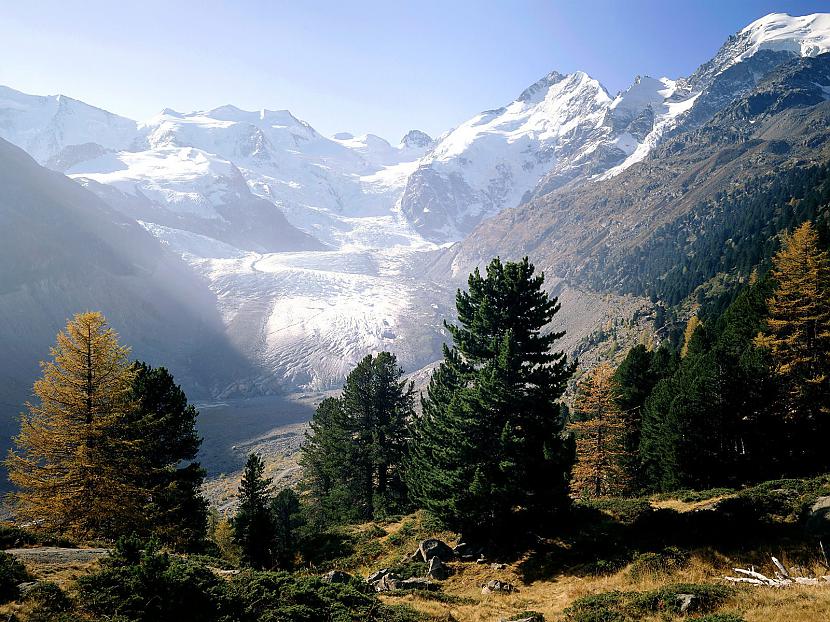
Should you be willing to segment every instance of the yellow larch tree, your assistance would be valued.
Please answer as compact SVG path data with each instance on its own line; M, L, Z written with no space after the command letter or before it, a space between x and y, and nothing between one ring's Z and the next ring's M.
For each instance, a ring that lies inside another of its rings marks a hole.
M782 381L786 399L786 416L791 419L803 421L829 415L830 401L830 255L820 247L817 233L811 222L806 222L790 234L785 236L781 250L774 256L772 275L776 284L774 293L768 301L769 312L766 330L755 339L757 345L768 350L772 358L775 372Z
M17 449L10 451L6 462L10 478L17 490L10 495L17 519L39 528L66 535L80 540L112 537L127 530L140 516L140 508L146 501L146 491L136 489L133 471L138 464L136 443L125 428L131 404L128 397L134 376L128 357L129 349L118 344L117 335L99 312L77 314L57 336L57 343L51 350L51 361L41 362L42 376L34 385L35 402L26 404L28 412L21 415L21 432L14 440Z
M623 466L624 451L623 436L625 428L625 417L617 402L613 368L607 363L603 363L584 375L578 384L577 395L574 404L574 416L577 420L570 425L575 434L577 459L572 472L571 493L573 497L600 497L624 493L629 487L629 477Z

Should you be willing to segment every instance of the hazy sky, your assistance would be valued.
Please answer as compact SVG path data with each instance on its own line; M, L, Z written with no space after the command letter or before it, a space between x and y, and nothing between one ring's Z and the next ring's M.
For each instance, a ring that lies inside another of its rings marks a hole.
M598 79L613 93L626 87L637 74L685 76L714 53L727 36L765 13L782 12L798 15L830 9L830 1L694 0L463 1L459 0L316 1L186 0L108 0L79 2L71 0L1 0L0 5L0 83L36 95L62 93L134 119L145 119L166 106L185 112L231 103L245 109L288 109L326 135L339 131L372 132L396 142L408 129L419 128L435 136L482 110L507 104L532 82L554 69L564 73L580 69Z

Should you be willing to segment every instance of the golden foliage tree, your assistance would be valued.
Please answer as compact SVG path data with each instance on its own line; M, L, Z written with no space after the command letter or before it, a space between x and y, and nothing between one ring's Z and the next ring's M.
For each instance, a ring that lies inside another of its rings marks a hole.
M10 451L6 462L10 478L18 490L12 494L14 510L19 519L29 521L41 528L81 539L108 537L125 531L139 516L141 507L146 501L146 493L136 488L134 470L138 464L135 441L130 441L126 426L131 405L128 397L135 374L127 358L129 349L118 344L116 333L108 326L102 314L90 312L76 315L57 336L57 343L51 350L52 360L41 363L42 377L33 384L36 403L27 403L28 412L21 415L21 432L15 439L16 450Z
M690 317L687 323L684 333L684 340L680 354L682 358L685 358L688 353L691 340L695 332L701 323L697 315L695 314Z
M577 420L570 425L576 436L577 459L572 472L571 493L574 497L599 497L625 493L629 484L629 478L624 468L624 441L625 419L616 399L616 387L613 377L614 371L609 364L603 363L586 374L579 382L577 396L574 405L574 415Z
M770 352L776 373L782 381L785 392L787 417L798 420L813 419L823 414L828 415L830 392L830 255L820 247L817 233L811 222L807 222L785 237L782 248L773 259L772 275L776 283L775 293L768 301L769 312L766 331L756 337L756 344Z

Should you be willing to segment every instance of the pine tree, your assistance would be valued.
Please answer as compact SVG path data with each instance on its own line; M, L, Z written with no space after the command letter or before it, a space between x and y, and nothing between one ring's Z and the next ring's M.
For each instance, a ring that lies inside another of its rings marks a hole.
M488 266L484 278L477 269L468 279L468 290L457 293L458 325L445 324L453 339L453 347L444 347L444 359L431 378L421 415L415 422L406 478L416 501L440 519L447 527L461 531L465 537L493 542L508 529L536 530L549 525L549 518L567 504L567 479L573 452L569 440L562 434L564 423L558 403L573 369L562 352L552 353L551 346L564 335L560 332L543 332L560 308L557 300L548 296L542 288L544 276L534 276L534 267L527 261L502 263L497 257Z
M136 484L137 448L126 430L132 408L130 393L135 374L127 359L129 349L118 344L117 336L100 313L83 313L75 316L57 336L57 344L51 350L52 360L41 364L43 376L33 385L37 403L27 404L28 413L21 416L21 432L15 439L16 450L10 452L6 462L10 478L17 488L12 497L15 513L19 520L31 521L43 528L81 539L106 538L129 532L141 521L141 509L148 498L148 492Z
M165 542L181 550L195 550L205 542L207 524L207 503L200 490L206 473L194 460L202 441L196 430L197 409L189 404L184 392L165 368L154 368L142 363L136 363L131 397L136 407L131 414L131 434L140 446L141 468L138 484L151 492L151 499L145 511L147 530Z
M392 353L382 352L375 356L367 355L348 376L340 399L329 398L322 403L315 414L301 460L304 467L305 485L313 505L319 510L318 518L330 523L369 520L408 509L408 496L402 474L402 464L406 450L409 420L413 417L413 390L411 384L401 380L403 372Z
M243 563L256 569L268 569L273 567L275 560L275 549L276 531L269 506L270 499L268 493L272 480L264 476L264 463L258 455L250 454L247 459L239 489L239 508L232 522L235 543L240 547L240 555Z
M571 483L572 495L576 497L599 497L624 494L629 490L631 481L626 469L625 429L626 425L625 417L619 405L616 385L614 379L614 371L609 364L603 363L586 374L580 381L573 411L579 420L570 425L575 433L577 460L574 466Z
M766 331L758 335L755 343L770 352L776 373L784 388L784 418L795 430L793 462L802 462L807 469L821 468L830 463L826 455L826 446L830 425L827 421L830 416L830 255L820 248L817 232L810 222L806 222L789 235L785 236L782 249L774 256L772 275L777 287L768 302L769 308Z
M300 499L296 492L291 489L283 489L271 500L269 508L275 529L275 536L274 559L276 566L282 569L291 569L294 564L294 560L299 548L299 531L303 526Z

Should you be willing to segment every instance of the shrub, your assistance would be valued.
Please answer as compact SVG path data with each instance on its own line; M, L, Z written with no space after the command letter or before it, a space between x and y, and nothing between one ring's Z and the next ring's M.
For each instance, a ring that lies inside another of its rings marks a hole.
M19 596L18 584L31 579L23 564L10 554L4 552L0 552L0 603L8 602L17 599Z
M633 560L629 569L630 576L636 580L656 575L667 574L686 567L689 562L689 557L687 553L675 547L667 547L661 552L648 552L637 555Z
M524 620L529 620L529 622L545 622L544 615L538 612L532 611L524 611L506 619L505 622L514 622L517 620L526 621Z
M421 561L409 561L390 567L390 572L399 575L402 579L406 579L414 577L421 577L425 576L428 570L428 564Z
M39 545L44 546L74 546L74 543L67 539L40 532L31 531L12 525L0 525L0 549L5 549Z
M598 510L611 516L618 521L624 524L631 524L653 511L649 500L645 498L618 498L608 498L584 500L578 501L581 505Z
M25 594L25 600L33 605L39 611L45 613L58 613L68 611L71 607L71 602L67 596L59 586L53 582L43 581L36 584Z
M747 622L744 618L736 614L726 613L715 613L696 618L696 622Z
M709 614L724 604L734 591L725 586L705 584L676 584L645 592L626 592L614 591L587 596L577 600L564 612L566 620L570 622L632 622L652 614L679 614L682 602L678 597L679 594L691 594L693 598L686 613L695 614ZM714 617L711 622L735 622L728 617L721 621Z

